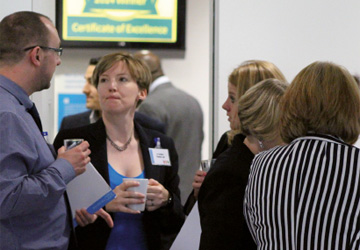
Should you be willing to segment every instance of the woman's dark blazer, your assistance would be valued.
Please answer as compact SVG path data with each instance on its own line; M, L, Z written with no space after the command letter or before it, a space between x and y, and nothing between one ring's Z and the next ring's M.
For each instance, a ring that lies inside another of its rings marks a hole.
M237 134L234 138L230 147L218 156L214 164L210 169L205 178L199 191L198 200L198 206L202 231L200 241L200 250L235 249L244 249L249 250L256 249L256 245L248 229L243 212L243 201L250 168L254 155L244 143L245 136L241 134Z
M226 151L230 146L228 143L228 132L225 132L221 137L214 152L211 158L216 160L220 154ZM194 196L194 190L192 190L184 206L184 212L187 216L190 213L197 200Z
M155 211L151 212L145 210L143 218L144 225L147 236L148 245L149 249L169 249L184 221L184 216L180 200L180 192L178 186L179 182L178 171L178 157L172 139L163 134L153 130L141 127L135 120L135 129L139 138L144 164L145 177L154 179L161 183L172 195L173 199L172 203ZM60 131L56 137L54 143L56 149L60 148L63 144L63 139L82 138L90 143L91 154L91 162L102 176L109 183L108 165L106 143L106 135L105 126L102 119L95 123L83 127ZM94 223L84 227L77 227L75 231L79 249L97 249L95 250L105 249L108 238L111 230L102 218L98 218ZM155 147L154 138L160 137L161 147L169 149L170 160L172 167L152 165L148 149Z

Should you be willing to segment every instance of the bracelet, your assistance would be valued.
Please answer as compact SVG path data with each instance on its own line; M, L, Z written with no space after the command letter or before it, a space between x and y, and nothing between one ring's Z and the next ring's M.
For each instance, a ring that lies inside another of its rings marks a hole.
M167 201L167 205L171 204L173 200L173 197L171 192L169 192L169 196Z

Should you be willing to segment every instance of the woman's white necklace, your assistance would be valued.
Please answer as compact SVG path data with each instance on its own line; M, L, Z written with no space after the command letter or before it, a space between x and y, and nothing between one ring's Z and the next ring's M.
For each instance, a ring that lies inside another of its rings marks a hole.
M128 147L132 139L132 132L130 136L130 137L126 143L125 143L123 147L121 147L115 144L115 141L114 143L106 133L106 137L109 141L112 146L117 150L121 152L126 150Z

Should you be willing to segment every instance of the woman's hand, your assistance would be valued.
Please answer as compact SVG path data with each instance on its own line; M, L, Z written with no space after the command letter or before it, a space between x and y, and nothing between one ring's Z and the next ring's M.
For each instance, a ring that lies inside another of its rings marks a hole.
M148 187L147 190L147 194L146 209L149 211L153 211L163 206L167 205L170 193L157 181L153 179L149 179Z
M76 222L77 222L79 226L83 227L94 222L98 217L99 216L103 218L111 229L114 225L112 218L107 212L102 209L102 208L93 214L91 214L88 212L87 212L86 208L82 208L82 209L74 211L76 212L75 216Z
M124 212L126 213L137 214L141 212L127 207L127 205L134 204L140 204L145 203L145 196L142 194L138 192L130 191L126 191L128 188L133 187L139 186L139 182L135 181L126 181L119 185L113 190L116 194L116 198L114 199L106 205L106 210L110 212Z
M195 173L194 180L192 184L194 191L194 196L197 200L199 192L199 191L202 184L207 173L205 171L199 170Z

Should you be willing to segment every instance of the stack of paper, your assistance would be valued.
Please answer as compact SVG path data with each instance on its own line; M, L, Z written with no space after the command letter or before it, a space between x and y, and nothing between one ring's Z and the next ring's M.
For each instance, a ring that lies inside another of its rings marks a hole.
M78 176L68 183L67 188L67 192L74 221L74 226L78 225L75 220L75 210L78 210L82 208L87 208L87 211L92 214L94 213L104 206L116 197L115 193L111 189L110 187L99 173L91 163L88 163L86 167L86 171L82 174Z

